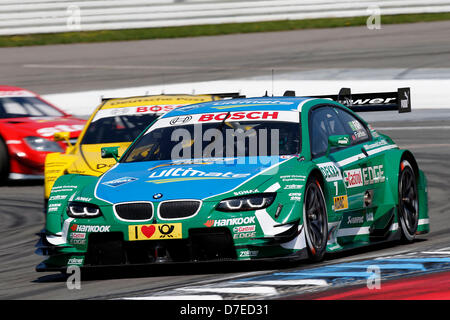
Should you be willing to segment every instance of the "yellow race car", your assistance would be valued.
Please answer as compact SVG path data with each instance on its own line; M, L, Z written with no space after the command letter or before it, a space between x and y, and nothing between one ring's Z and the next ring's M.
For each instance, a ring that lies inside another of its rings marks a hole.
M113 159L101 159L101 147L119 146L119 155L123 154L134 139L150 124L160 116L177 107L227 98L239 97L239 93L226 93L222 94L188 95L165 95L143 96L124 98L105 99L89 118L75 145L69 143L70 133L66 132L54 133L54 141L66 140L69 145L65 152L50 153L46 156L45 165L45 178L44 182L45 190L45 199L47 203L53 185L58 177L67 174L79 174L97 176L101 175L117 162Z

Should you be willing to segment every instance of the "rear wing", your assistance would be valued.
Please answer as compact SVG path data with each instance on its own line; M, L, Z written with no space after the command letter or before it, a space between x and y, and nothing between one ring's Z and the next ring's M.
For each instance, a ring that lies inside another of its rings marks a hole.
M410 88L398 88L396 92L359 93L353 95L350 88L342 88L337 95L332 95L312 96L310 97L317 98L330 99L340 103L347 107L353 111L357 112L380 111L397 111L400 113L411 112L411 101ZM291 91L286 91L284 95L287 96L295 96L295 92Z
M222 99L230 98L231 99L246 98L246 96L244 95L242 95L238 92L235 92L231 93L210 93L206 95L210 95L218 97Z
M247 96L243 95L242 95L238 92L233 92L229 93L216 93L196 94L191 94L193 96L209 95L223 99L229 98L231 99L244 98ZM146 95L127 97L120 97L120 99L139 98L145 97L160 96L162 95L167 96L188 95L190 94L165 94L161 94L150 95ZM105 102L112 99L118 99L113 97L106 98L102 96L101 98L101 102Z

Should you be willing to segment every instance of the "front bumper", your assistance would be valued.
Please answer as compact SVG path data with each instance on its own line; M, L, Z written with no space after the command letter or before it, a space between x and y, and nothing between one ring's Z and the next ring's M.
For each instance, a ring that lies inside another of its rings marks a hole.
M69 266L73 265L85 268L125 266L136 266L162 264L217 262L257 260L262 261L275 258L298 259L306 259L308 255L305 248L295 249L285 245L294 242L304 242L304 234L301 226L297 223L290 230L274 238L260 238L250 239L246 245L236 244L229 229L225 227L199 228L189 230L189 237L184 239L149 240L139 241L126 241L122 232L110 232L106 233L92 232L86 237L87 241L83 251L65 242L63 235L50 235L43 229L39 234L40 239L37 244L36 254L49 256L47 260L37 266L35 270L39 272L50 271L63 271Z

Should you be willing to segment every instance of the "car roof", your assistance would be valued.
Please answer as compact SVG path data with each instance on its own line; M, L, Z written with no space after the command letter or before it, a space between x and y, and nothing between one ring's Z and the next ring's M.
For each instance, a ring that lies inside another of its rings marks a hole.
M29 90L19 87L12 86L6 85L0 85L0 92L16 92L25 93L30 96L35 96L37 95L33 92Z
M104 109L123 108L128 107L149 106L162 104L165 105L178 105L195 104L210 101L216 98L211 95L190 95L184 94L170 95L162 94L160 95L136 96L137 97L118 98L108 99L101 107L100 109Z
M254 98L250 98L232 99L206 102L204 103L186 106L177 108L164 115L163 118L177 116L192 114L214 113L221 112L226 112L251 111L255 110L262 111L266 110L269 111L298 111L305 102L315 98L305 97L256 97Z

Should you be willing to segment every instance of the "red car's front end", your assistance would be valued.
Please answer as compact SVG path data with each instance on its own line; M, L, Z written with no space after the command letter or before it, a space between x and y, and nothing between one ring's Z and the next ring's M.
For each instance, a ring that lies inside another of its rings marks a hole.
M20 88L8 86L0 86L0 181L11 179L43 178L45 158L48 153L55 152L64 152L67 146L67 142L55 142L52 135L57 132L70 132L70 138L76 140L85 124L85 120L75 118L62 111L32 92Z

